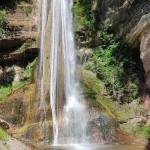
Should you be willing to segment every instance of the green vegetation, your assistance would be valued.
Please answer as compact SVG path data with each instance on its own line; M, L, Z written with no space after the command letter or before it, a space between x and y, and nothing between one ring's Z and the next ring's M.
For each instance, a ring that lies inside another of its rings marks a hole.
M139 101L131 102L133 103L129 105L127 104L121 105L117 103L111 99L105 96L102 95L106 93L106 91L103 82L98 79L95 77L90 76L83 73L81 75L81 80L85 93L85 97L87 101L91 101L89 102L102 113L103 112L105 112L111 116L116 119L120 122L120 121L124 121L129 119L133 117L134 117L135 114L140 116L140 113L142 109L142 106L139 106Z
M77 2L74 4L73 10L76 15L75 16L75 24L78 26L76 27L80 26L83 26L89 28L91 30L95 29L94 28L95 18L94 12L92 10L92 4L93 4L91 0L83 0L79 1L75 1Z
M0 141L4 141L7 140L8 136L8 135L1 127L0 130Z
M2 8L0 8L0 34L4 32L4 22L6 14L6 10Z
M129 124L127 125L121 125L121 129L122 129L128 133L129 135L136 136L143 138L149 138L150 134L149 136L150 126L144 125L138 126L140 125L134 124Z
M6 85L0 86L0 101L1 101L5 98L10 94L14 92L16 90L20 88L26 84L33 81L33 74L36 62L36 58L33 62L28 64L25 70L23 70L20 74L20 78L23 80L17 81L13 81L12 84L8 84Z
M14 91L21 87L26 83L28 82L26 81L14 81L11 86L9 83L9 85L3 86L0 87L0 101L1 101L10 94Z
M88 75L84 72L82 73L81 71L81 79L84 90L85 99L91 104L102 114L108 114L118 122L118 126L119 124L119 122L125 122L136 116L141 116L141 113L143 109L142 106L139 105L139 101L133 101L130 105L128 104L121 105L117 103L111 99L105 96L102 94L106 92L103 84L100 80L93 76ZM143 123L141 124L134 122L136 123L128 123L120 124L120 128L124 131L130 135L139 137L144 138L149 138L150 124L146 123L148 124Z
M107 89L107 91L110 95L115 93L117 91L121 91L124 95L120 103L130 102L138 98L138 95L140 91L140 89L138 89L139 85L138 84L143 81L142 77L144 77L144 73L141 60L140 59L137 55L138 52L134 53L133 49L132 52L127 45L127 44L119 42L114 38L113 34L109 34L108 29L109 25L109 21L107 22L106 22L103 28L99 32L99 36L100 46L97 47L93 49L93 55L91 59L85 64L85 69L90 70L96 73L98 78L104 83Z
M1 0L0 3L0 33L1 35L4 31L4 23L6 16L7 11L9 11L9 8L12 9L15 7L16 7L16 5L22 1L30 3L33 1L31 0ZM23 6L19 9L22 11L28 16L31 11L31 7L28 6L28 7Z
M33 62L28 64L25 70L20 73L20 77L23 79L24 78L29 78L29 79L32 83L34 76L33 78L34 74L34 70L36 65L37 60L36 58Z
M18 6L17 9L18 10L21 12L26 14L27 17L31 12L32 10L31 6Z

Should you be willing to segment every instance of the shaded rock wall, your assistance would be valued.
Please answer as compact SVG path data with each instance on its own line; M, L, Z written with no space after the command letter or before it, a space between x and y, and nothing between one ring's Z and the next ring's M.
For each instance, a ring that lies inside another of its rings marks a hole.
M8 8L4 23L4 31L0 36L0 60L1 66L10 65L16 63L23 60L23 61L28 63L29 59L33 59L37 56L38 52L38 49L36 41L38 37L37 26L37 11L36 2L35 0L29 3L23 2L22 2L18 4L15 8L9 9Z
M121 38L122 37L126 39L126 41L133 45L138 46L138 37L145 31L143 31L145 27L141 25L146 25L146 27L149 23L149 18L148 16L150 12L150 1L146 0L141 0L143 1L137 0L102 0L98 2L96 10L97 18L99 24L103 23L106 19L110 19L112 25L110 29L111 30L116 34L118 38ZM134 33L133 31L134 29Z
M131 49L136 49L140 50L140 56L143 63L143 66L145 70L145 78L146 82L145 85L145 89L146 99L150 99L148 95L146 94L149 94L150 82L150 1L148 0L105 0L97 1L99 0L94 0L95 4L96 2L95 12L98 25L97 27L100 28L100 27L105 21L109 19L111 23L111 25L109 28L110 31L113 32L118 39L122 39L130 45Z

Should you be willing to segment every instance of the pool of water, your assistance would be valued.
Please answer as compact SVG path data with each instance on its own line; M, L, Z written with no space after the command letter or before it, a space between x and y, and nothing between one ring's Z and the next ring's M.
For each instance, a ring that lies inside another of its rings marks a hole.
M47 150L150 150L150 149L146 148L143 146L122 146L118 145L120 146L112 145L97 145L93 144L95 145L67 145L51 146L39 146L40 149Z

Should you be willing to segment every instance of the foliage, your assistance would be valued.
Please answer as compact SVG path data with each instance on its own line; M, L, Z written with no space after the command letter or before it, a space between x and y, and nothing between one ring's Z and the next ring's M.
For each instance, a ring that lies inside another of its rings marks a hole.
M4 22L6 14L6 10L2 8L0 8L0 34L4 31L3 26L4 26Z
M8 136L8 135L1 127L0 130L0 141L4 141L7 140Z
M36 62L36 58L33 62L28 64L25 70L23 70L20 74L20 78L23 80L17 81L13 81L13 82L12 84L8 84L6 85L0 86L0 101L1 101L10 94L14 91L20 88L26 84L27 83L31 81L32 80L32 76Z
M31 12L32 10L33 9L29 6L20 6L16 9L19 10L21 12L25 13L27 17Z
M21 87L26 83L28 82L25 81L14 81L11 86L10 84L4 86L0 86L0 101L2 101L6 96L7 98L7 95L11 94L11 93Z
M37 60L36 58L34 61L28 64L25 70L21 72L20 77L23 78L27 76L31 76L31 75L34 70Z
M122 129L130 135L135 136L137 136L143 138L149 138L150 134L149 136L150 126L144 125L138 126L140 125L134 124L129 124L127 125L121 125L121 129Z
M141 76L143 75L142 73L144 72L141 64L140 56L138 60L137 58L139 57L135 56L134 51L129 49L127 45L127 44L119 42L115 39L113 35L108 32L108 28L110 23L107 21L99 32L99 36L100 46L96 47L93 51L94 52L93 56L87 64L85 64L85 68L92 71L96 73L98 78L105 83L105 87L106 86L109 93L123 89L123 93L124 92L126 96L122 99L122 103L126 102L130 102L138 97L138 84L140 80L142 80Z
M137 101L133 101L133 102L129 104L131 105L127 104L121 105L117 103L108 97L102 95L107 92L106 91L102 81L101 81L96 77L89 75L83 72L83 73L80 74L81 77L81 81L83 86L85 98L88 101L94 106L95 109L96 107L99 112L100 110L100 113L104 113L103 112L108 114L117 120L123 122L129 119L134 117L135 115L135 113L138 116L142 115L140 114L142 110L142 106L139 105L139 100Z
M76 13L75 18L76 24L79 24L79 26L82 26L90 28L92 30L94 26L95 20L95 16L93 11L92 10L92 2L93 1L89 0L84 1L86 0L80 0L82 1L78 1L75 3L73 9L75 15Z

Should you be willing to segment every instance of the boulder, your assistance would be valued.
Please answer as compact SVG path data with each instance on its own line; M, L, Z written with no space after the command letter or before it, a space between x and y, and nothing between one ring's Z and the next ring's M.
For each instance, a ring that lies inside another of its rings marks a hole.
M5 121L0 118L0 128L1 128L5 130L10 129L10 125Z
M7 67L7 65L1 74L0 82L0 86L2 84L11 84L13 81L15 77L15 72L14 67Z

